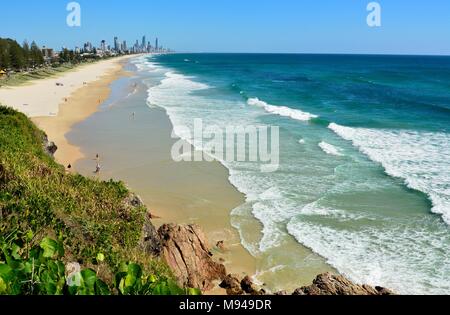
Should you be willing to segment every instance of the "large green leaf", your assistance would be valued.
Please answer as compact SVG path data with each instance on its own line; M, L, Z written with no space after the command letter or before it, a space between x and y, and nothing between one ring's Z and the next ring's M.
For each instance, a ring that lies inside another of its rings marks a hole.
M81 271L81 276L83 280L84 285L88 292L87 294L94 294L95 290L95 285L97 278L96 272L90 269L85 269Z
M62 244L52 239L48 238L44 238L40 243L40 247L44 250L43 257L48 258L62 257L64 254L64 250Z
M20 249L21 249L17 244L13 243L11 247L11 255L14 259L18 260L22 258L21 257L19 253Z
M187 289L187 294L190 295L202 295L202 291L199 289L194 288L191 288Z
M7 294L7 285L6 283L0 275L0 295Z
M128 272L125 281L125 286L128 287L133 287L142 275L142 270L140 266L136 264L132 263L131 262L128 266Z
M6 281L10 281L13 275L13 271L11 267L6 264L0 264L0 277L1 277Z

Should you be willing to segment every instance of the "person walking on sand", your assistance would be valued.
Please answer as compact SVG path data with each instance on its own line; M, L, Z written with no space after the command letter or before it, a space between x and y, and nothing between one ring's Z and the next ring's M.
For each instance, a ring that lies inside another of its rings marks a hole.
M100 162L99 154L96 154L96 155L95 159L97 163L96 165L96 169L94 173L97 174L99 174L101 169Z

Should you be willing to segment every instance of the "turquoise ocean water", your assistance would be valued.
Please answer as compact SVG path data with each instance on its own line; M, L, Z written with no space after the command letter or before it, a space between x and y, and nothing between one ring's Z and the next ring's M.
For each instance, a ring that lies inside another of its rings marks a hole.
M277 273L284 269L296 272L297 262L269 254L282 252L284 256L289 256L288 240L294 240L322 257L332 266L355 281L389 287L401 293L423 294L450 293L450 57L245 54L175 54L140 58L134 61L140 72L159 76L159 83L149 85L148 106L162 106L167 112L179 137L191 140L179 126L193 126L194 118L202 118L205 125L275 125L280 127L280 169L274 173L262 173L257 162L222 162L230 170L230 182L246 196L246 203L233 211L229 220L240 232L242 244L256 257L267 257L267 269L258 273ZM261 227L256 230L253 221L258 221Z

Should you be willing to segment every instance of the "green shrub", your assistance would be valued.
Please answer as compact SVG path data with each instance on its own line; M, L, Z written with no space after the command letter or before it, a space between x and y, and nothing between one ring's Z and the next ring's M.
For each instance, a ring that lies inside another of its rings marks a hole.
M0 292L15 294L105 294L107 286L112 293L125 294L162 294L195 293L195 290L185 291L175 286L172 275L165 264L142 253L139 243L147 210L144 206L134 207L127 202L131 195L126 186L121 182L110 181L106 182L66 173L64 167L56 163L43 149L44 133L35 126L25 115L6 107L0 106L0 234L3 238L2 251L4 261L1 266ZM64 264L77 261L83 268L81 286L65 291L64 280ZM123 261L134 261L129 270L123 269ZM33 285L37 278L42 283ZM93 269L96 275L94 280Z

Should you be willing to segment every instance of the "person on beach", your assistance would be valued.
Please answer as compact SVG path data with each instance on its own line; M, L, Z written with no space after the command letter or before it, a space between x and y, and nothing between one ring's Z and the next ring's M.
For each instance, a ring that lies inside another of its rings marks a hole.
M101 169L100 163L99 154L96 154L96 156L94 160L96 160L97 164L96 165L96 170L94 172L95 174L99 174Z
M96 169L94 173L97 174L99 174L101 169L99 162L97 162Z

